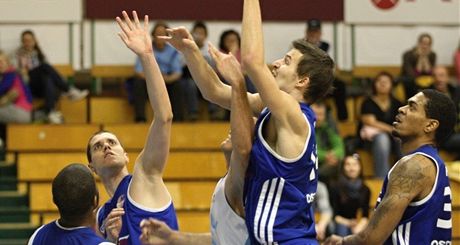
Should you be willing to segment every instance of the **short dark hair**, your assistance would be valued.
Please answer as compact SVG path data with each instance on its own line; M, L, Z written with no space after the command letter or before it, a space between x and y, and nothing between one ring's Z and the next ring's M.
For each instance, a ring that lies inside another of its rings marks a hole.
M307 31L316 31L321 30L321 21L317 19L309 19L307 22Z
M324 51L302 39L300 39L292 42L293 47L302 53L303 55L298 64L297 70L297 74L300 78L309 77L310 81L308 86L303 95L304 98L307 103L312 104L326 96L332 89L332 84L334 77L334 61Z
M61 170L54 179L52 183L52 189L53 201L58 208L61 218L78 221L84 218L85 215L97 206L94 202L94 198L99 198L99 196L94 178L89 168L83 164L77 163L72 163Z
M195 30L199 28L203 29L205 31L206 37L208 34L208 32L206 24L202 21L196 21L193 26L192 30Z
M456 124L457 118L457 113L456 108L453 101L449 97L442 93L433 89L425 89L421 91L427 99L425 106L425 111L427 118L435 119L439 121L439 125L437 129L436 128L435 139L436 143L438 146L446 140L452 133Z
M429 39L431 44L433 43L433 41L432 36L428 33L423 33L419 35L418 39L418 43L419 43L424 39L422 38L427 38Z
M108 131L104 130L101 130L96 132L89 138L86 149L86 154L88 162L89 163L91 163L92 154L91 151L91 146L90 144L92 139L96 136L103 133L109 133L115 135L113 132ZM124 147L123 146L122 142L118 139L119 142L122 147Z
M241 44L241 39L240 34L236 31L232 29L230 29L223 32L220 37L219 44L219 48L220 50L225 52L226 53L230 52L227 47L226 48L224 42L227 37L227 36L232 35L236 35L236 38L237 36L239 47Z

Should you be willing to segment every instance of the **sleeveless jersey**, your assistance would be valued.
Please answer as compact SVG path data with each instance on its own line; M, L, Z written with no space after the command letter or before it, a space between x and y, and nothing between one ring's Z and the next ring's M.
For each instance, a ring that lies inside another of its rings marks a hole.
M178 226L176 214L172 202L163 208L158 209L154 209L142 206L142 205L135 202L129 195L129 187L132 179L132 175L127 175L119 184L112 198L108 201L98 210L97 217L97 226L102 234L106 237L105 230L105 226L104 222L106 218L110 213L112 209L117 207L117 203L120 198L124 199L123 206L125 213L122 217L122 227L119 236L119 244L122 245L128 244L133 245L141 245L139 238L141 234L140 223L142 220L151 217L163 221L173 230L178 230Z
M84 226L80 227L69 228L65 228L60 225L57 220L50 223L42 226L36 230L29 240L28 245L60 245L64 244L69 245L114 245L113 243L107 242L102 238L97 235L93 229Z
M410 203L404 212L400 221L390 237L386 240L384 244L389 245L416 245L420 244L435 245L446 245L451 244L452 234L451 205L451 191L446 167L443 161L439 156L437 151L433 146L425 145L412 152L409 156L419 154L428 158L436 165L436 178L431 191L426 197L419 201ZM388 173L384 181L381 193L379 195L376 206L379 205L387 190L388 178L391 178L391 173L394 167L401 162L399 160L392 169Z
M310 129L302 152L297 158L289 159L278 155L263 138L263 127L270 121L271 114L268 108L264 109L259 117L255 127L254 141L245 180L244 194L246 221L251 242L257 244L317 244L313 209L312 207L317 187L317 158L314 126L316 119L314 113L307 104L300 103L301 110Z
M226 177L222 177L219 181L215 188L212 200L210 211L211 225L212 245L221 245L234 244L243 245L250 244L249 241L245 220L236 213L234 211L228 203L226 198L224 189Z

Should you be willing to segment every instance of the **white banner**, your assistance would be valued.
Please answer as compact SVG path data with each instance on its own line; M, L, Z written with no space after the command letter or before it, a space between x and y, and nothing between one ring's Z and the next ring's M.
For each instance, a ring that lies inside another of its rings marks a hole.
M437 24L460 25L460 0L344 0L345 14L345 22L353 24L433 24Z
M82 0L0 0L0 23L14 23L37 22L80 22L82 19Z

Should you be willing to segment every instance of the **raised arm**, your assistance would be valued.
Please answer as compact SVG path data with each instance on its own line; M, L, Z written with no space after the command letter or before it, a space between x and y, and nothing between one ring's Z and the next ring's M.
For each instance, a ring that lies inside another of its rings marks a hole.
M188 30L182 26L177 28L169 29L167 30L170 36L158 37L166 40L184 55L186 63L195 82L206 100L219 105L224 108L230 109L231 99L231 88L222 82L203 56ZM258 95L256 94L248 94L248 98L250 102L252 111L256 114L260 112L263 106Z
M345 238L334 236L326 240L325 245L332 244L344 244L348 245L363 244L382 244L391 234L395 229L402 217L404 212L411 202L417 201L423 199L431 190L434 184L436 174L436 170L432 161L425 157L420 155L416 155L409 158L404 159L392 170L387 187L387 191L381 202L376 209L367 226L358 234L345 237Z
M140 227L142 231L140 238L141 244L150 245L211 245L211 233L191 233L176 231L169 228L165 222L151 218L142 220Z
M245 174L249 159L250 152L252 148L252 143L254 128L254 123L247 95L244 76L242 74L240 65L236 59L232 54L227 55L220 52L212 45L210 45L210 52L211 56L215 62L218 70L226 80L230 82L232 90L231 107L231 137L233 149L231 154L230 163L225 184L225 195L230 205L235 212L242 217L244 217L243 196L243 191Z
M296 157L302 151L309 129L300 108L299 103L293 96L281 90L274 76L265 63L261 16L260 6L258 0L244 0L243 15L242 40L242 64L257 89L264 104L268 106L274 118L277 133L277 145L276 148L281 149L278 153L286 157ZM300 52L291 50L282 61L277 61L276 66L282 66L285 71L288 67L292 69L297 66L293 58L301 55ZM294 90L298 83L306 83L308 79L297 80L295 84L290 84L289 90ZM297 72L293 72L283 80L295 79ZM278 142L291 142L293 143L283 146L278 145Z
M138 55L144 70L147 86L147 90L150 101L150 105L155 113L155 118L150 127L147 136L144 148L136 160L134 171L129 194L135 201L149 208L156 208L163 207L169 203L171 199L162 179L163 170L166 163L169 152L171 124L172 120L172 111L164 80L158 65L154 58L151 39L148 33L148 16L146 16L142 27L135 11L133 11L133 22L124 10L123 12L124 22L118 16L116 20L122 31L119 35L128 48Z

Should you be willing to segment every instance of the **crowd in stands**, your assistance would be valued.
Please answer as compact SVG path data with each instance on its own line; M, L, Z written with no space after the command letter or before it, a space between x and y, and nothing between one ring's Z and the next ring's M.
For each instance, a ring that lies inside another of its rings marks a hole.
M400 143L391 135L393 121L403 102L394 97L394 88L398 83L403 85L406 99L416 94L418 90L429 87L446 94L454 101L458 111L460 104L460 44L453 57L455 77L451 77L447 67L437 64L436 53L431 49L434 38L424 32L418 37L416 45L402 54L401 75L396 78L386 71L381 71L373 80L370 90L360 107L356 139L361 143L357 144L372 153L375 177L383 179L391 167L390 162L401 157ZM335 90L330 92L337 110L337 115L332 115L326 103L320 102L312 105L317 120L315 130L316 136L320 179L323 183L318 186L318 207L322 217L316 228L320 239L326 238L326 234L334 233L344 236L357 233L366 225L369 214L370 191L363 181L363 165L359 156L354 152L346 152L344 142L338 131L337 123L347 120L348 116L346 105L346 83L335 77L334 84ZM32 123L33 100L39 98L44 102L42 108L44 115L42 119L49 123L56 124L63 123L64 119L56 107L61 94L72 100L84 99L90 91L78 89L63 78L47 60L33 32L27 29L21 36L21 44L12 63L4 52L0 51L0 122L3 126L0 137L5 140L4 125L10 123ZM168 35L168 25L164 22L157 22L151 32L154 53L165 82L171 103L174 121L197 121L200 117L201 95L185 63L181 53L163 39L156 37ZM127 81L129 102L133 105L135 114L134 122L146 122L145 104L148 98L144 73L139 58L135 64L135 75ZM234 30L227 30L222 33L218 46L224 53L232 53L240 62L240 34ZM199 21L194 24L191 33L201 52L210 65L215 67L208 53L208 30L204 22ZM319 20L308 20L304 39L326 52L329 50L329 44L321 39L321 24ZM452 153L460 153L460 124L441 148ZM211 120L229 120L229 112L216 105L210 103L205 105ZM245 75L247 90L252 93L257 92L249 78Z

